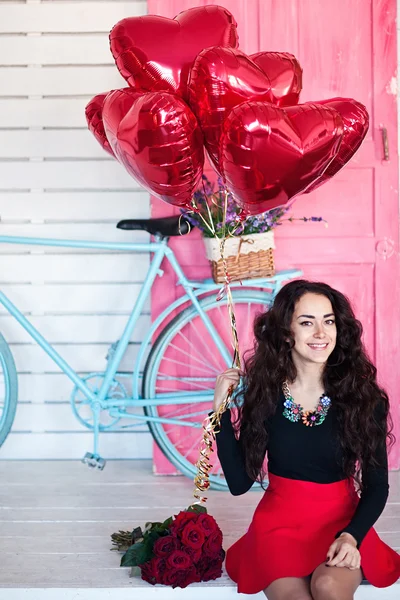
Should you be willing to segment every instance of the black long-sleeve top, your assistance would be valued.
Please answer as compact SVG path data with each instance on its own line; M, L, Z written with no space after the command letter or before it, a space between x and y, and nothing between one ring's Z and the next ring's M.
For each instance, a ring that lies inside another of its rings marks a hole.
M309 427L300 422L294 423L283 416L283 407L284 397L281 393L276 413L264 422L269 434L268 444L262 452L268 452L268 472L283 477L319 483L332 483L346 478L341 468L342 454L337 437L337 422L334 404L332 404L323 423L319 425ZM389 491L386 441L379 447L376 458L378 462L378 467L371 467L362 473L363 491L354 515L348 525L337 534L348 532L356 539L358 547L369 530L380 516L385 506ZM217 452L230 492L234 495L241 495L248 491L254 482L246 472L244 450L240 438L236 440L229 409L222 414L220 430L216 435Z

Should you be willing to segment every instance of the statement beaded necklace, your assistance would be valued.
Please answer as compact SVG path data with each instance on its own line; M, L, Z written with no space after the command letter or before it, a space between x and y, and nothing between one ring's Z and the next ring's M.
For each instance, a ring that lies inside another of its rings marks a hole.
M285 398L283 415L291 421L296 422L300 421L307 426L314 426L322 424L325 419L331 404L330 398L324 394L321 395L318 405L314 411L304 411L300 404L296 404L290 392L287 381L285 381L282 386L282 390Z

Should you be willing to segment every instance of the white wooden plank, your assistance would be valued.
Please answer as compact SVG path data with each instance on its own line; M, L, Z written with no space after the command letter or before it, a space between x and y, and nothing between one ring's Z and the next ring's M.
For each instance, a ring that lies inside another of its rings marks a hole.
M18 400L22 402L31 402L37 405L46 402L52 403L69 401L74 385L68 377L63 373L42 373L38 374L28 373L18 373ZM131 386L132 373L125 377L117 377L121 382L129 394L131 394L132 384ZM82 377L86 376L86 373L81 373Z
M113 569L95 568L82 571L76 568L62 569L55 569L49 578L49 570L41 556L34 570L26 570L22 579L20 563L2 574L3 590L0 589L0 600L55 600L54 593L56 588L57 600L80 600L79 596L85 600L131 600L132 594L132 580L129 576L129 569L117 567ZM141 600L153 600L154 596L148 597L146 591L142 594L142 585L139 586ZM204 595L204 588L201 588L202 596L195 595L191 589L191 600L200 600ZM380 600L393 600L385 596L381 596ZM50 580L53 588L47 588ZM355 600L363 600L357 596ZM140 578L137 582L144 583ZM113 587L107 590L111 584Z
M165 507L117 506L111 512L109 508L92 506L88 507L46 507L46 513L42 507L21 507L17 509L1 506L0 511L0 523L14 521L17 516L19 521L48 521L52 522L61 521L65 523L90 521L114 523L119 522L131 521L132 525L136 523L143 523L148 520L150 515L153 521L161 521L165 519ZM228 513L224 507L216 505L212 513L223 530L228 529L230 522L236 521L243 522L243 507L232 505ZM378 531L387 531L391 528L400 532L400 516L389 517L384 516L377 522L376 527ZM71 552L72 546L69 541L68 537L60 536L58 549L55 545L56 538L46 538L49 545L47 552ZM19 552L23 539L16 537L11 539L0 535L0 543L3 551L10 552ZM146 487L155 491L162 487L168 488L159 478L153 482L148 479L144 482L137 482L136 469L135 467L135 479L131 483ZM100 546L92 547L93 540L88 536L81 542L85 543L85 551L89 552L98 551ZM38 544L35 548L36 552L46 552L45 546L37 539ZM170 508L182 508L176 499L176 505ZM178 490L178 483L175 478L174 488ZM9 473L7 479L8 487L11 474ZM108 541L105 535L104 541L107 545ZM3 466L10 464L3 462ZM80 479L76 478L76 485ZM67 480L70 486L72 481ZM30 542L26 541L28 548ZM16 485L16 490L21 486ZM62 478L63 484L66 479ZM115 463L110 462L108 466ZM102 474L106 474L106 469Z
M95 161L52 161L34 162L20 161L0 162L0 181L1 188L6 190L17 189L22 191L34 188L38 188L53 191L65 189L71 190L132 189L138 189L138 183L130 176L122 165L116 161L107 159Z
M29 450L29 458L39 460L50 459L54 460L65 459L81 459L87 451L93 451L93 436L90 432L84 433L40 433L36 434L32 433L20 434L11 432L0 449L0 460L15 459L26 459ZM116 458L150 458L152 454L152 438L150 433L111 433L103 432L100 438L100 452L102 456L109 459ZM81 468L87 468L83 463Z
M31 313L56 314L105 314L126 314L131 311L136 301L141 288L141 284L108 284L76 285L72 284L60 285L49 284L45 285L3 285L1 287L3 293L25 314ZM144 312L150 312L150 298L148 298L144 308ZM0 304L0 315L8 314L4 307Z
M63 373L57 374L44 374L18 373L18 398L19 402L26 402L41 403L47 401L53 401L64 402L70 395L73 388L73 384Z
M0 262L0 283L9 283L14 282L19 283L34 282L55 283L53 282L67 283L124 282L139 282L144 280L149 267L149 258L147 254L141 255L139 262L136 255L122 253L120 254L87 254L83 257L79 255L56 255L33 255L29 256L19 255L11 255Z
M131 16L140 16L147 13L147 2L143 0L133 0L125 2L112 1L100 2L87 2L83 1L76 2L48 2L20 4L1 3L0 8L0 32L8 33L31 32L108 32L115 23L121 19Z
M0 158L14 159L29 158L96 158L114 160L100 145L88 129L76 130L71 130L62 129L58 130L6 130L1 133L2 143L0 146Z
M54 35L29 36L13 35L0 35L0 65L11 66L28 65L51 65L106 64L115 65L114 60L109 48L108 33L101 35L96 34Z
M49 432L53 433L60 432L88 432L87 428L77 420L69 403L48 404L25 404L19 403L12 429L13 432ZM121 419L117 426L133 425L140 433L148 431L147 425L141 421L135 421L128 419ZM139 407L134 407L129 409L130 414L143 415L143 408ZM83 419L91 417L89 410L81 413ZM112 420L103 416L104 422Z
M50 555L46 556L46 561L49 569L53 569L72 568L81 568L86 570L95 566L104 568L113 566L118 567L118 559L116 554L110 554L109 548L92 553L78 555L74 554L73 555L58 553L54 555ZM19 561L16 553L6 553L2 555L2 562L0 566L0 572L7 571L9 568L17 566ZM24 568L31 570L35 565L38 557L33 554L26 554L24 557ZM80 563L77 562L81 559Z
M72 522L68 523L58 522L8 522L2 523L2 535L9 535L13 534L18 536L25 535L31 536L36 535L42 535L47 538L65 535L66 528L69 528L70 535L104 535L124 528L128 525L133 525L132 520L127 519L112 523L108 522ZM105 494L101 488L97 493L93 490L89 493L76 498L70 490L70 495L59 494L58 506L65 506L68 499L75 506L83 506L88 500L101 506L102 500L101 496ZM107 490L107 498L121 504L127 503L130 494L135 493L135 501L148 500L149 493L146 487L141 495L135 486L134 491L129 489L123 490ZM240 537L246 530L246 525L251 521L251 515L249 511L246 521L234 521L229 525L229 520L221 523L224 531L228 530L230 536ZM26 506L32 493L31 487L26 494L7 494L10 503L14 502L15 507ZM399 532L380 532L380 536L389 546L398 543ZM57 497L57 492L52 496L38 492L34 495L43 508L47 507L53 499ZM160 499L160 505L164 504L167 509L174 500L168 496L164 499ZM6 570L3 560L4 554L0 566L0 571ZM34 560L34 556L26 553L24 558ZM69 558L74 561L82 555L74 555ZM110 556L109 548L107 548L108 555L103 556L103 561ZM103 554L99 547L99 561ZM260 500L260 494L251 493ZM111 558L116 555L111 554Z
M87 240L109 242L134 243L145 244L149 243L150 237L148 233L144 231L118 229L115 222L108 223L47 223L43 224L31 223L3 223L0 230L1 235L8 236L36 237L52 239L52 238L72 240ZM0 252L14 253L20 251L27 252L32 250L33 246L26 245L20 246L13 244L0 243ZM46 252L58 252L62 250L65 252L71 252L71 248L66 248L46 246L36 246L36 250ZM83 249L72 249L78 253ZM68 202L67 195L64 201ZM87 251L94 252L93 248Z
M69 221L80 222L110 221L114 224L122 219L131 218L150 218L150 198L147 191L139 189L127 192L122 191L106 192L101 191L93 192L26 193L6 192L0 194L0 222L14 221Z
M14 127L53 127L57 128L64 127L86 127L86 121L84 112L84 108L91 98L91 94L77 98L14 98L11 100L0 97L0 127L10 128Z
M107 364L106 357L110 346L107 344L82 344L80 345L54 344L53 347L69 364L76 372L101 372L105 370ZM13 355L18 372L45 373L55 373L62 371L45 352L42 348L37 345L15 345L11 344L10 349ZM139 348L138 344L130 344L127 349L118 369L123 372L132 372L134 367Z
M45 540L41 537L28 536L20 537L8 536L0 537L0 544L3 552L18 552L23 553L27 547L35 547L36 553L59 552L76 552L78 541L80 552L93 552L98 551L99 547L107 548L110 543L110 536L106 535L102 537L96 536L78 536L63 538L48 538ZM159 514L154 520L162 522L165 518L165 509L159 509ZM134 517L131 523L138 522L145 523L148 518L148 510L146 515L139 520ZM21 509L18 513L24 514ZM125 518L129 520L129 514ZM130 510L132 516L132 509L127 509Z
M151 514L155 521L163 521L165 517L165 507L115 507L112 511L108 508L90 506L77 509L73 507L48 507L43 519L43 509L36 507L20 508L16 510L12 507L1 507L0 514L0 523L12 520L17 516L19 520L36 521L41 520L70 522L71 521L93 521L118 522L130 520L132 524L146 522ZM73 547L68 538L63 536L59 538L59 544L56 548L56 538L44 540L50 544L46 552L71 552ZM19 551L23 542L21 538L9 538L0 535L0 544L3 551L9 552ZM93 552L99 550L99 545L93 547L94 539L89 536L82 541L86 548L81 551ZM243 518L241 509L232 507L224 520L228 520L232 511L232 519ZM37 552L45 552L47 547L37 538L38 546L34 547ZM164 484L158 479L156 483L151 484L155 491L157 482L160 487ZM110 540L105 536L103 542L106 548ZM32 538L27 542L27 546L32 543ZM176 508L182 508L177 501Z
M73 506L76 508L88 506L88 503L101 507L123 506L129 502L129 505L150 506L154 503L161 507L169 507L176 497L177 491L173 485L166 486L165 493L156 494L151 501L148 486L128 485L103 486L101 481L102 473L97 472L97 485L79 485L79 494L76 494L74 486L57 485L50 489L45 486L37 487L30 477L26 485L22 484L0 494L0 504L4 506L12 506L16 509L32 506L32 494L34 493L36 504L43 508L56 506L63 507ZM76 522L70 526L70 535L77 535L80 530L81 535L104 535L111 530L112 524L105 522L80 523ZM41 525L44 537L51 537L65 534L65 527L64 523L48 522L41 523L25 523L27 528L25 535L34 535ZM13 524L15 526L14 535L23 535L23 522L3 525L2 528L2 535L9 535ZM85 434L54 434L62 442L62 438L80 439L86 437ZM131 434L114 434L105 432L104 437L121 436L121 445L124 444L123 438L135 437ZM79 466L83 476L88 467L83 464ZM139 439L147 437L147 434L135 434ZM135 472L134 465L132 465L132 480L134 480ZM29 434L14 434L14 437L21 437ZM235 523L238 533L241 525ZM41 434L32 435L33 439L42 435ZM190 490L190 484L186 489L186 493ZM52 434L43 434L49 438ZM138 458L150 458L145 455ZM123 520L120 525L127 524ZM58 467L62 470L62 463ZM95 477L91 476L92 482ZM98 528L96 533L96 524Z
M0 67L0 79L2 83L0 90L0 96L21 96L25 97L34 95L47 96L56 96L93 95L112 89L125 87L126 83L115 65L107 66L93 66L88 67L84 66L72 66L42 67L38 66L18 67Z
M56 316L32 316L28 317L31 324L52 344L59 343L83 344L113 343L120 338L128 320L128 315L58 315ZM0 330L9 343L22 344L30 343L32 339L28 334L11 315L0 316ZM151 324L150 315L140 315L131 337L131 342L139 342L143 339Z
M167 485L173 485L173 478L151 478L151 463L147 460L123 461L114 461L109 463L107 469L102 471L100 480L96 471L91 469L82 471L80 462L64 460L61 472L59 461L16 461L13 465L0 460L0 480L7 479L11 487L18 487L22 484L28 484L34 482L40 486L77 484L84 487L90 487L96 485L112 486L117 483L133 486L148 485L162 481ZM180 483L185 478L181 477L175 484L175 492L179 487ZM9 503L0 506L0 512L4 509ZM130 478L133 470L135 474L135 479ZM159 506L156 502L152 502L153 506Z

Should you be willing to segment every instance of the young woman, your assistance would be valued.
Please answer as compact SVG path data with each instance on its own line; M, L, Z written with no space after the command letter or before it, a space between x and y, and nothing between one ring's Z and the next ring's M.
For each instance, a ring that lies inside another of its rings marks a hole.
M252 594L263 590L268 600L351 600L364 575L376 587L388 587L400 578L400 556L379 538L373 526L383 510L388 496L387 442L394 443L388 396L376 381L376 369L369 359L361 341L362 329L346 296L325 284L300 280L288 283L277 295L271 309L257 317L254 324L255 342L254 352L245 362L244 373L230 368L217 378L214 397L214 411L220 407L230 386L237 388L241 374L244 385L236 390L233 400L238 418L232 422L229 408L222 414L220 431L216 435L217 452L231 493L236 496L247 492L256 480L262 483L266 474L264 459L267 451L269 484L256 508L248 531L226 551L226 572L238 584L238 592Z

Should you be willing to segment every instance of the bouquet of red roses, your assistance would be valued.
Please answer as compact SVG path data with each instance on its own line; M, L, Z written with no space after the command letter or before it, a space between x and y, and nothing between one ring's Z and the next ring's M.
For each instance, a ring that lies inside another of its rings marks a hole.
M198 505L191 505L188 509L168 518L163 522L147 522L143 533L140 527L136 528L132 533L120 532L111 536L114 544L120 549L124 548L123 540L127 535L132 543L126 550L121 560L121 566L133 566L133 574L141 575L142 579L154 585L157 583L182 588L194 582L207 581L219 578L222 574L222 564L225 557L225 552L222 547L222 532L213 517L208 515L205 507Z

